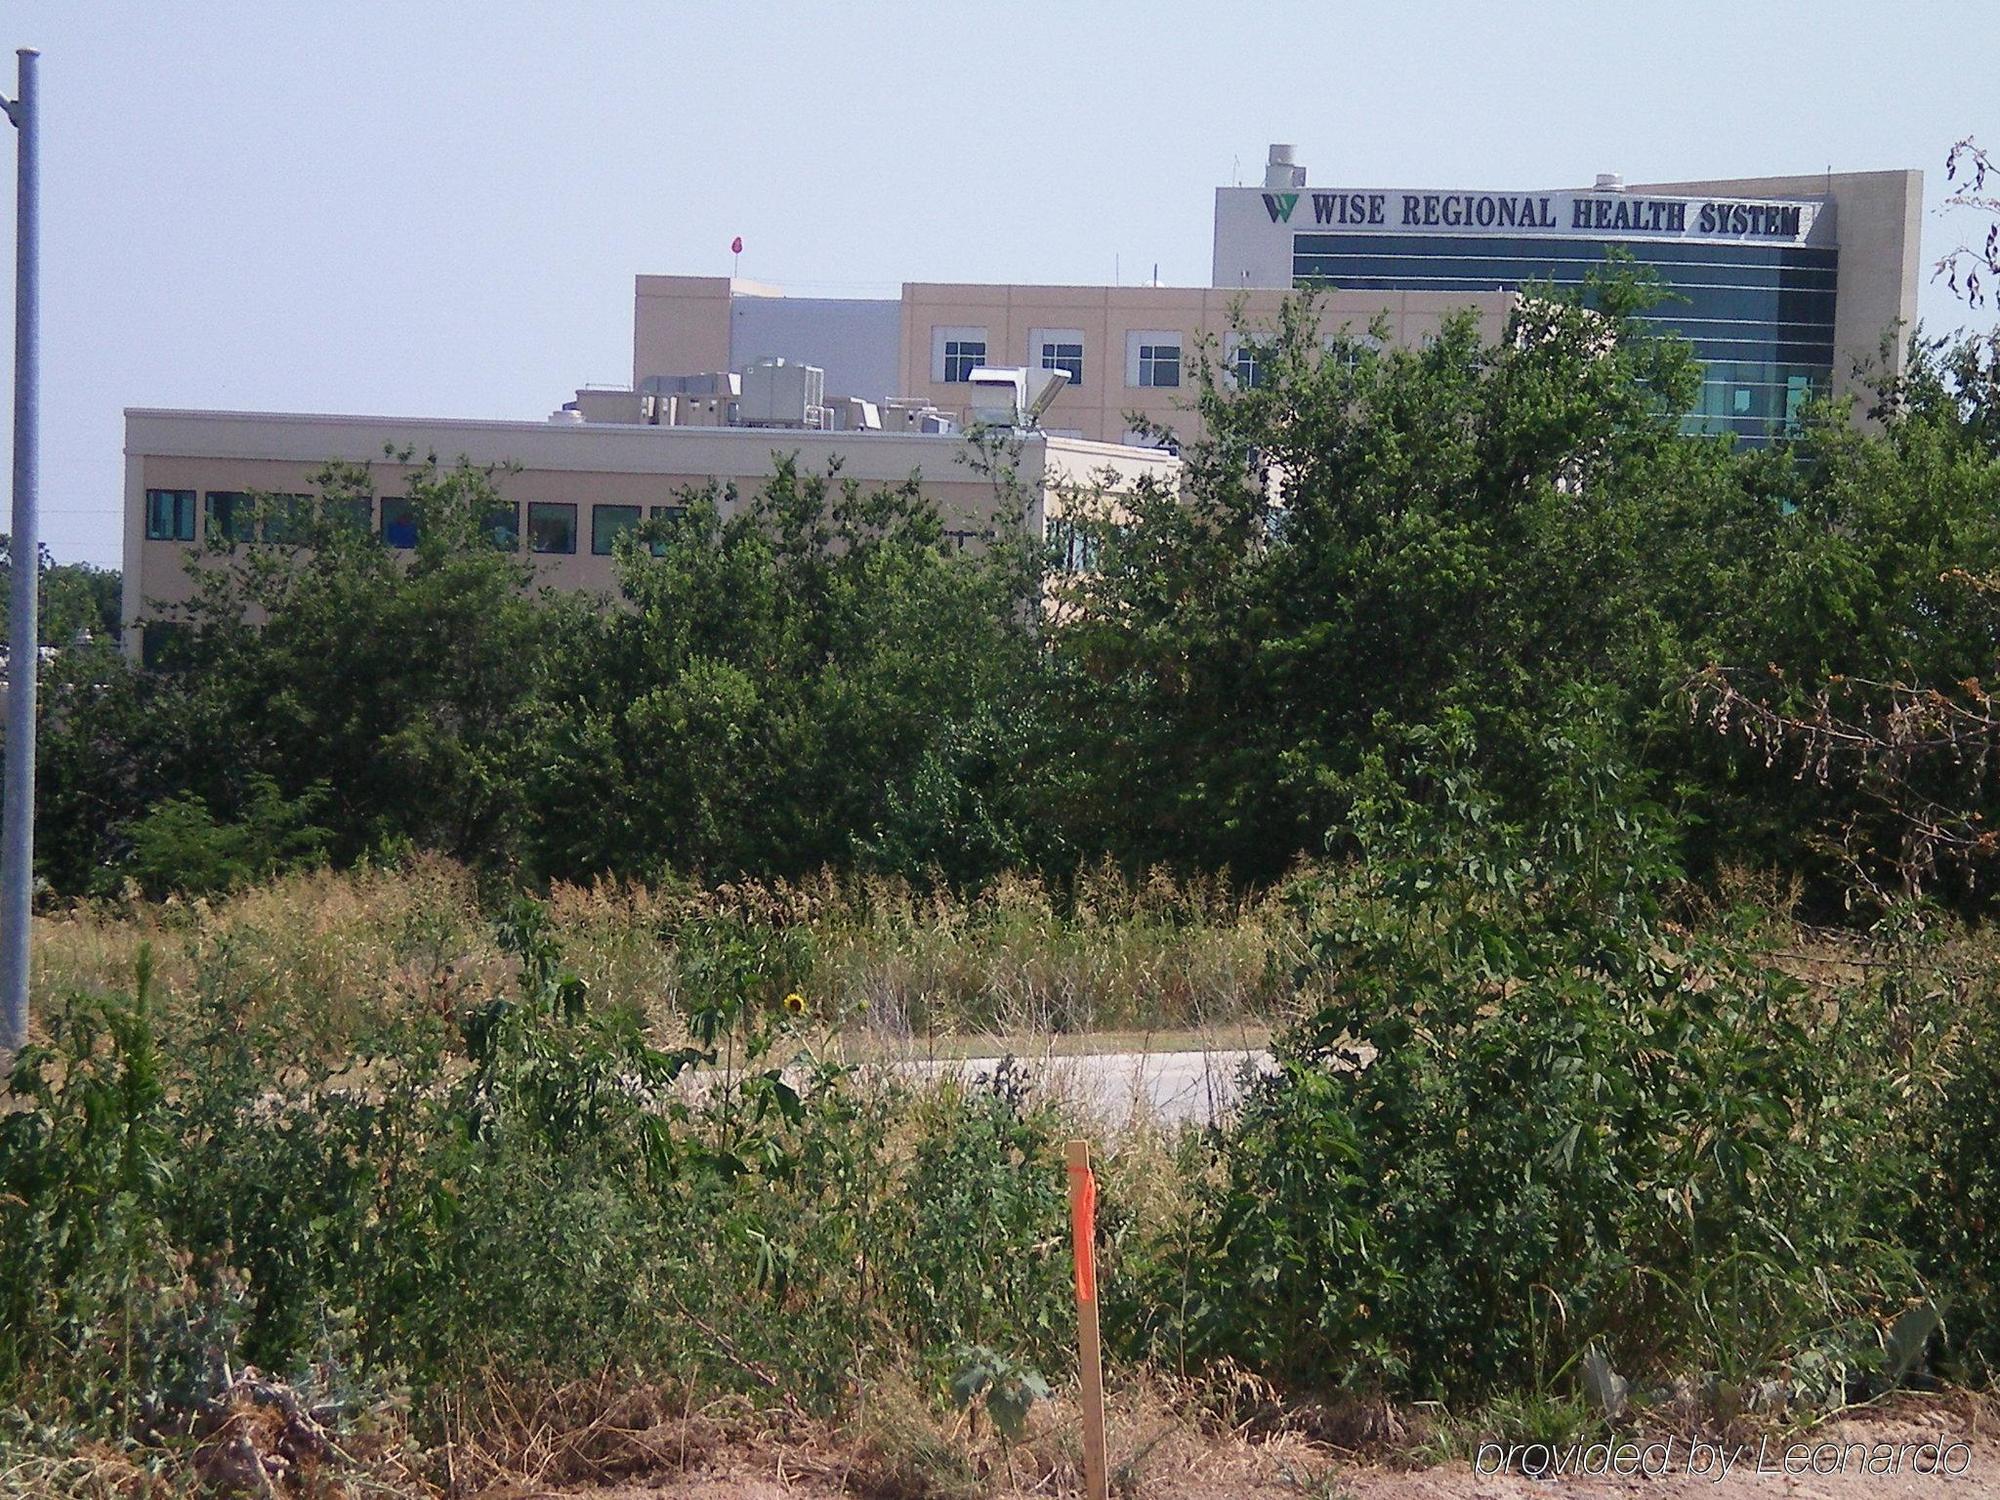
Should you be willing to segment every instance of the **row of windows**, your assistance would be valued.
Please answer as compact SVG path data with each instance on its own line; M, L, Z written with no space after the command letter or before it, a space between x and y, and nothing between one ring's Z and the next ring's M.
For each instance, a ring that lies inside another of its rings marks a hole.
M1769 267L1795 271L1835 271L1838 263L1838 249L1762 245L1747 243L1711 244L1676 241L1612 241L1592 239L1549 239L1511 236L1373 235L1298 233L1293 238L1294 255L1357 253L1423 257L1476 255L1481 258L1516 258L1542 261L1557 260L1601 264L1614 245L1641 263L1657 266L1708 266Z
M1422 282L1444 279L1472 280L1485 288L1540 280L1572 285L1583 283L1590 272L1604 269L1605 261L1565 260L1547 256L1387 255L1365 250L1293 255L1294 279L1341 278L1348 275L1382 275ZM1832 297L1837 291L1837 271L1753 266L1684 266L1654 262L1647 267L1677 288L1729 288L1815 292Z
M1834 321L1834 295L1811 290L1696 287L1670 286L1656 309L1656 316L1720 323L1779 323L1831 333ZM1372 274L1345 272L1301 278L1319 284L1352 290L1476 292L1510 289L1548 278L1531 274L1460 278ZM1578 280L1557 278L1555 286L1579 286Z
M1487 291L1517 288L1539 282L1564 287L1584 286L1586 280L1573 269L1519 262L1420 264L1409 271L1369 257L1319 257L1297 264L1299 281L1341 288L1426 291ZM1696 316L1732 318L1781 316L1788 320L1832 320L1836 295L1832 288L1802 287L1787 282L1773 285L1722 284L1673 281L1663 284L1668 297L1662 306L1694 308Z
M1127 336L1125 383L1129 388L1178 388L1182 383L1185 337L1178 331L1132 330ZM937 327L933 329L933 378L946 384L968 382L974 370L988 363L990 341L986 327ZM1027 354L1031 367L1066 370L1071 387L1082 385L1086 363L1083 331L1068 329L1032 330Z
M222 544L251 543L297 544L309 538L313 513L312 497L304 495L254 496L247 492L211 491L206 493L206 540ZM540 555L565 555L577 552L580 506L565 502L527 502L527 550ZM149 488L146 493L146 539L191 543L196 537L197 491ZM648 509L634 504L596 504L591 509L591 553L610 556L619 536L639 526ZM406 497L383 497L380 504L380 539L393 549L415 548L421 526L416 504ZM521 544L521 512L519 504L505 504L482 517L481 530L499 550L518 551ZM367 497L324 500L322 513L329 524L344 524L364 533L373 529L374 505ZM676 520L686 513L681 505L651 505L651 520Z

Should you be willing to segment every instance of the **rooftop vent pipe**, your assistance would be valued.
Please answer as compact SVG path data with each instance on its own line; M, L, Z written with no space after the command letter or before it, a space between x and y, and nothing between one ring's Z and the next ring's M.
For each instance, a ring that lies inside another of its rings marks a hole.
M1295 163L1295 145L1274 143L1269 146L1264 182L1265 189L1282 189L1299 188L1305 185L1305 169Z

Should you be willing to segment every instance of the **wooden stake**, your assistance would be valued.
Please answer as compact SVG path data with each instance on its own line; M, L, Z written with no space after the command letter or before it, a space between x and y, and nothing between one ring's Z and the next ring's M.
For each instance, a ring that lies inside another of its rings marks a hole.
M1086 1500L1108 1500L1106 1447L1099 1323L1094 1255L1094 1228L1096 1187L1087 1140L1071 1140L1066 1151L1070 1198L1079 1338L1079 1373L1082 1393L1085 1488Z

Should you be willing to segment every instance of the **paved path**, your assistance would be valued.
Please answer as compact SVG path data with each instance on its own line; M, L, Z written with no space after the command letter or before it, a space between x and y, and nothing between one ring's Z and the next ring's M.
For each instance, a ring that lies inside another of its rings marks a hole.
M1235 1104L1241 1095L1244 1070L1266 1071L1272 1063L1267 1051L1237 1049L1146 1053L1135 1051L1012 1060L1033 1087L1048 1089L1075 1100L1091 1113L1109 1122L1124 1122L1136 1114L1149 1115L1164 1124L1210 1123ZM961 1060L918 1060L899 1065L922 1076L956 1075L969 1079L987 1080L1003 1064L1001 1059L981 1058Z

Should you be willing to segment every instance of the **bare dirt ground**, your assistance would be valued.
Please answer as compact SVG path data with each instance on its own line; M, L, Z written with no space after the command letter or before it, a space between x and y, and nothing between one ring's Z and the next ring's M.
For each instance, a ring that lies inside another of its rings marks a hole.
M1296 1437L1257 1441L1191 1439L1183 1432L1153 1442L1137 1464L1120 1472L1121 1435L1112 1433L1114 1494L1162 1500L1298 1500L1615 1500L1714 1497L1718 1500L1914 1500L1918 1497L2000 1496L2000 1410L1985 1402L1906 1399L1826 1424L1808 1433L1730 1443L1725 1472L1721 1450L1691 1449L1685 1439L1633 1439L1630 1449L1586 1445L1570 1452L1566 1462L1585 1471L1541 1479L1517 1471L1495 1472L1497 1454L1481 1466L1468 1459L1422 1468L1361 1461ZM870 1460L829 1449L710 1451L699 1469L670 1468L595 1487L502 1485L487 1492L497 1500L544 1496L576 1500L832 1500L836 1497L980 1496L1000 1500L1076 1495L1076 1477L1066 1466L1043 1469L1031 1455L1014 1459L1012 1484L998 1466L984 1482L935 1476L929 1488L905 1478L886 1480ZM1622 1459L1626 1472L1606 1472Z

